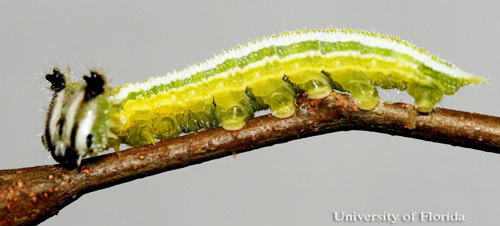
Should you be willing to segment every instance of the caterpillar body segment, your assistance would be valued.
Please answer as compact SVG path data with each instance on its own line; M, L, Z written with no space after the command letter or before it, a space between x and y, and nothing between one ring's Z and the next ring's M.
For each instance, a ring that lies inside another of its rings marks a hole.
M302 90L307 94L309 98L314 99L320 99L325 97L329 95L333 87L330 84L330 79L325 75L321 72L313 71L305 71L305 72L288 75L287 77L291 83L295 84L298 88Z
M485 83L486 79L465 72L417 47L395 37L362 31L328 29L288 32L247 43L216 56L206 62L150 79L140 83L130 83L114 89L108 86L102 73L93 72L82 81L76 82L69 81L67 73L63 74L56 69L47 77L54 92L54 98L50 106L43 141L59 163L78 165L84 156L93 155L110 147L116 147L121 143L137 146L153 143L158 140L165 140L186 133L221 126L228 130L237 130L243 128L247 120L253 117L256 111L270 109L273 116L281 118L289 117L295 113L295 98L298 93L306 93L311 100L327 97L333 88L349 92L360 109L372 110L379 101L377 88L406 90L414 99L419 111L430 112L443 96L453 94L464 85Z
M252 85L250 88L253 94L257 99L260 102L264 104L264 106L269 107L271 111L273 116L280 118L286 118L291 116L295 111L295 104L294 106L295 96L296 96L294 91L292 85L286 82L281 79L272 79L265 81L261 81Z

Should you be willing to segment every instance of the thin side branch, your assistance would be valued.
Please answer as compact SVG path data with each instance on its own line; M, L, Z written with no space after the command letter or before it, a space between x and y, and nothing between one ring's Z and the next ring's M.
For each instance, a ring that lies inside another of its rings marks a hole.
M0 170L0 225L29 225L41 222L57 213L61 209L84 194L140 178L222 157L292 140L336 131L357 130L372 131L421 139L496 153L500 153L500 118L496 117L439 108L431 114L419 114L412 105L400 103L380 103L374 110L366 111L358 109L349 95L334 93L322 100L308 100L303 96L299 96L297 103L299 107L295 115L286 119L280 119L267 115L250 120L244 128L238 131L228 131L218 128L202 131L152 145L125 150L117 154L113 153L84 160L82 168L69 170L57 165L51 165L9 170Z

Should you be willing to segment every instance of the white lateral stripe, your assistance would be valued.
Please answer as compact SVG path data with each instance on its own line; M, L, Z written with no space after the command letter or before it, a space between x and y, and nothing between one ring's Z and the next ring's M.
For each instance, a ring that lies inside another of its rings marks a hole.
M318 51L310 51L287 56L281 59L281 61L285 61L292 60L298 58L303 58L309 56L320 56L328 58L330 57L349 56L354 56L362 58L373 58L390 62L394 62L397 60L392 57L382 56L375 54L362 54L358 51L347 51L331 52L326 54L322 54ZM253 68L260 67L279 58L276 54L272 56L263 58L261 61L254 62L247 65L242 69L238 68L234 68L219 74L209 77L206 81L222 77L226 77L227 75L252 69ZM177 90L191 87L196 85L199 83L193 83L185 86L176 88L171 90ZM141 84L152 83L145 86L151 85L152 87L156 85L155 80L151 79ZM407 62L410 67L416 69L418 66L410 62ZM112 99L112 101L120 101L122 100ZM140 84L133 84L136 85L142 85ZM158 84L163 84L162 82ZM146 88L142 90L147 90ZM158 78L161 79L161 77Z
M179 79L185 79L199 72L213 68L228 59L235 58L240 58L258 50L272 46L286 46L295 43L312 40L317 40L325 42L358 42L366 46L389 49L393 51L408 55L416 60L437 71L456 77L470 77L471 75L462 71L454 66L447 65L432 59L432 56L422 53L416 49L399 42L387 38L375 37L357 32L352 32L337 31L333 32L321 31L310 31L312 32L292 33L269 37L242 45L238 47L217 55L203 63L191 66L181 71L175 71L162 76L152 78L142 83L128 84L121 88L120 92L111 97L112 102L117 103L126 98L130 92L136 92L142 90L148 90L157 85L162 84L166 84ZM293 57L298 54L294 54L286 57Z
M358 51L341 51L339 52L333 52L323 55L324 57L329 58L337 57L342 56L354 56L367 59L373 58L384 61L391 62L396 62L396 59L392 57L382 56L374 54L362 54ZM261 66L278 58L276 55L272 57L267 57L260 61L249 64L242 69L236 68L231 69L227 71L208 78L205 82L222 77L225 77L231 74L242 72ZM175 88L168 91L181 91L185 89L195 87L200 83L192 83L181 87ZM300 57L315 56L314 54L318 51L308 51L310 52L305 52L295 55L300 55ZM410 62L406 62L406 64L416 70L418 66ZM286 56L288 57L282 58L282 61L293 60L295 57ZM163 95L166 92L162 92Z

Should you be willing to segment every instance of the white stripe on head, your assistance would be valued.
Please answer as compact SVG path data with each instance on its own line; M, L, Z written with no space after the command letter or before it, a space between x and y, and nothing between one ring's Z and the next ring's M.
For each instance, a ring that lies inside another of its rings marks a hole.
M51 110L52 111L51 116L49 120L49 130L50 142L48 139L47 142L55 143L53 141L55 140L56 136L59 136L59 133L55 130L57 130L57 124L61 117L62 110L63 104L65 97L65 91L64 89L62 90L55 95L57 95L55 98L55 103Z
M90 102L91 106L89 110L85 112L83 119L79 121L78 129L75 140L75 148L79 155L82 156L86 155L88 151L87 141L87 137L90 133L93 125L96 118L96 110L97 106L94 102Z
M66 113L64 128L63 133L63 138L65 139L65 143L69 146L71 145L71 136L72 130L74 126L75 120L75 118L79 109L80 105L83 100L85 91L81 90L78 94L72 101Z

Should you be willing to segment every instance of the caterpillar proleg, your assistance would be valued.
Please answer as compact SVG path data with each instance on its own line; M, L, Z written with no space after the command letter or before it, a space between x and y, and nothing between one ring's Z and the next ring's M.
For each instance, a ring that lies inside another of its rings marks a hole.
M239 130L258 110L269 109L275 117L284 118L289 117L295 113L294 101L297 93L306 93L311 100L327 97L333 88L350 93L360 109L367 110L373 109L379 101L377 88L406 90L414 99L419 112L430 112L443 96L453 94L464 85L485 83L486 79L463 71L423 50L396 37L357 30L322 29L287 32L247 43L218 55L203 63L197 64L180 71L176 71L138 83L131 83L115 88L109 86L103 73L98 71L91 71L89 76L84 76L82 81L70 81L69 70L62 72L56 68L46 76L54 93L47 116L45 130L42 140L54 159L65 165L79 165L83 157L92 156L111 147L117 150L120 142L135 146L144 145L178 136L182 134L221 125L225 130Z

